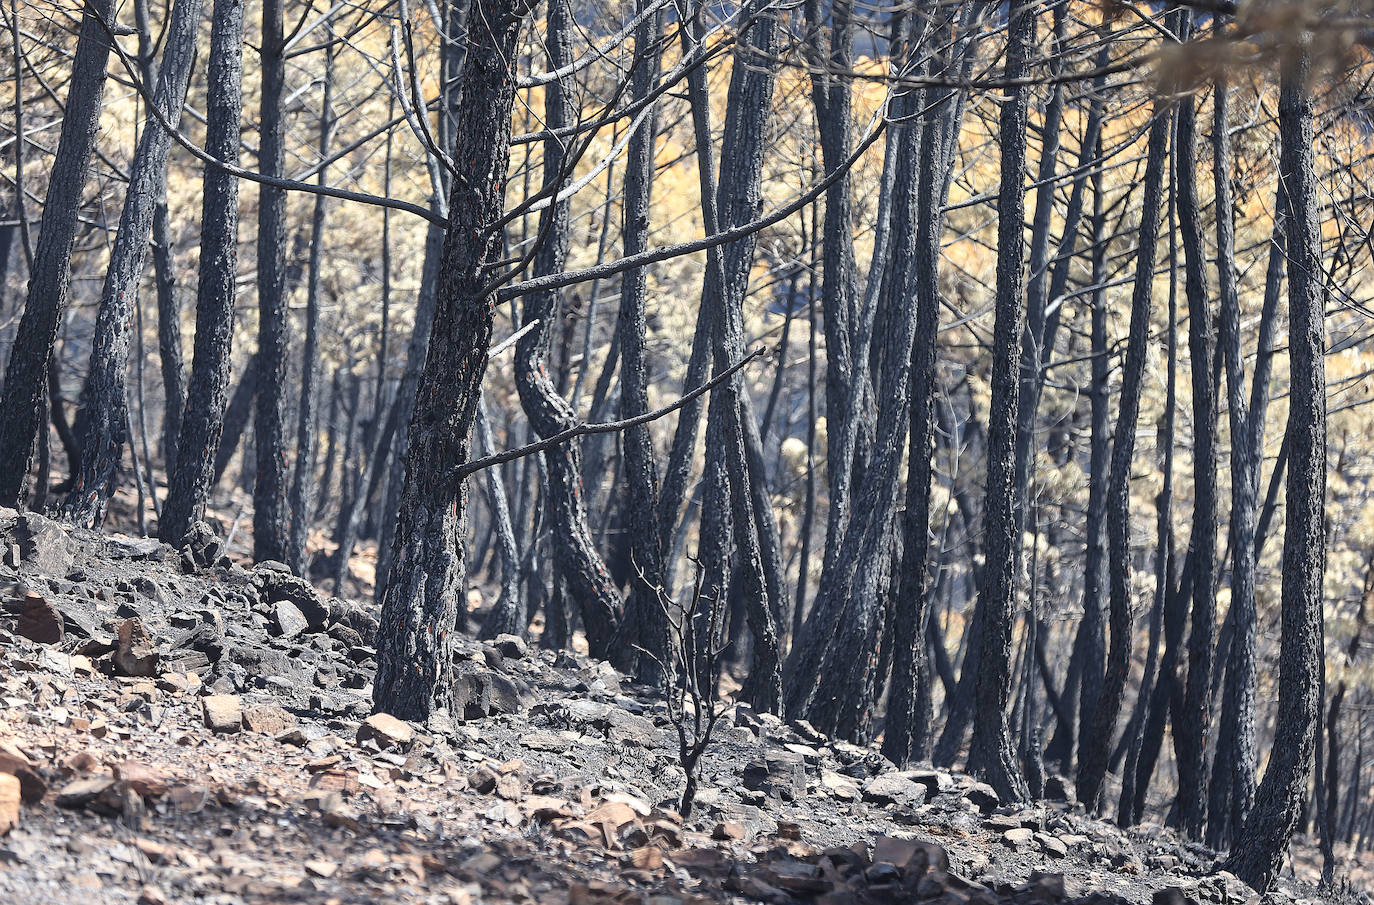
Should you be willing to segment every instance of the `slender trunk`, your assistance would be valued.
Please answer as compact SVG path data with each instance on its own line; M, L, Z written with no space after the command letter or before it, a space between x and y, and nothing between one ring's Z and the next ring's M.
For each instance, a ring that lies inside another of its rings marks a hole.
M287 460L285 435L289 292L285 266L286 190L260 184L257 231L258 347L258 391L256 400L254 441L256 458L253 504L254 560L284 561L288 558ZM259 169L268 176L284 177L285 133L282 104L285 88L285 55L282 0L263 0L261 26L261 89L259 115Z
M1248 406L1244 389L1244 359L1241 341L1240 308L1236 282L1227 81L1219 79L1215 88L1212 141L1217 240L1217 265L1220 296L1220 336L1226 372L1231 449L1231 602L1228 614L1231 629L1209 802L1208 845L1221 850L1229 846L1236 830L1244 823L1254 799L1257 765L1254 717L1257 677L1257 622L1256 601L1257 567L1255 540L1263 429L1269 374L1266 346L1272 339L1274 317L1282 271L1282 257L1273 251L1280 243L1272 242L1260 328L1260 347ZM1282 236L1281 218L1275 217L1275 240Z
M1319 681L1323 657L1323 580L1325 561L1326 390L1324 317L1326 297L1318 219L1319 200L1313 153L1313 104L1309 86L1311 67L1310 51L1305 47L1282 78L1279 105L1279 179L1286 188L1286 206L1289 301L1290 408L1287 429L1290 460L1286 490L1277 725L1282 727L1286 743L1274 746L1250 814L1240 830L1228 868L1258 890L1268 890L1275 881L1305 797L1321 703Z
M311 229L311 239L308 268L304 347L302 356L301 391L297 422L296 459L289 500L291 521L287 547L287 563L297 575L305 575L307 538L317 489L315 470L317 451L316 411L318 407L320 286L326 215L326 195L315 195ZM321 160L328 159L334 122L332 107L334 52L331 48L326 50L318 151ZM327 167L321 167L317 184L324 186L327 180Z
M1105 569L1105 531L1108 475L1111 444L1109 385L1110 366L1107 336L1106 259L1107 254L1103 202L1102 179L1100 171L1093 175L1094 188L1092 282L1098 288L1092 295L1091 325L1092 385L1090 404L1089 500L1086 521L1085 555L1083 585L1084 617L1078 631L1083 652L1080 670L1078 713L1086 716L1096 714L1101 686L1095 679L1105 673L1105 617L1103 599L1107 583Z
M658 519L658 477L651 434L647 424L626 430L621 439L624 463L626 529L630 532L629 546L637 574L632 575L615 660L617 665L647 684L657 684L664 679L661 664L670 663L667 615L663 610L656 590L664 584L665 537ZM622 276L617 332L621 363L621 418L631 418L648 412L647 315L647 268L632 268ZM630 139L624 174L622 248L625 255L638 253L647 248L657 125L656 111L650 112ZM662 14L648 16L635 31L635 52L638 62L630 76L635 99L647 98L658 80L660 52L657 46L662 30ZM642 11L646 0L639 0L636 8Z
M48 373L47 368L70 287L72 253L85 184L98 128L110 46L106 26L114 21L115 0L86 0L57 151L52 165L23 316L19 324L0 395L0 505L15 507L20 502L40 427L46 428L40 413Z
M1014 352L1024 331L1024 195L1029 88L1021 83L1029 71L1028 59L1034 39L1035 11L1032 0L1023 0L1012 7L1004 78L1016 85L1002 106L999 127L1001 174L998 201L998 229L995 314L989 415L987 485L984 519L987 553L976 606L983 611L980 665L975 686L976 711L969 757L970 769L992 785L1005 802L1025 801L1029 792L1011 751L1006 709L1011 681L1011 643L1015 617L1020 540L1016 533L1014 473L1014 448L1019 400L1019 362Z
M591 654L603 658L612 654L621 600L604 562L593 544L581 479L580 445L574 441L543 452L549 476L548 494L545 499L557 567L580 608ZM522 319L524 325L534 325L516 344L516 384L524 411L534 431L544 439L576 425L576 414L558 392L549 373L549 352L561 306L558 290L544 290L526 297ZM564 268L569 242L569 202L554 202L542 212L538 232L544 239L534 261L535 275L555 274ZM571 12L566 0L552 0L548 5L547 45L550 69L560 69L572 61ZM573 115L568 85L557 80L545 87L545 124L552 130L570 125ZM553 138L545 142L543 184L546 191L555 191L562 180L566 159L561 139Z
M1196 101L1190 96L1181 101L1178 116L1177 149L1179 218L1185 263L1185 285L1188 308L1190 371L1192 384L1194 500L1191 541L1194 557L1193 600L1188 647L1188 666L1184 697L1184 719L1174 723L1174 738L1180 749L1178 795L1180 822L1187 837L1200 840L1204 829L1209 782L1207 757L1212 709L1211 692L1216 644L1217 422L1216 386L1213 375L1216 342L1206 276L1206 264L1197 181L1195 121Z
M235 299L238 179L218 168L207 166L204 179L201 243L194 346L187 401L158 534L164 542L179 544L193 522L201 516L220 469L221 437L227 426L226 401L230 372ZM242 70L243 0L215 0L210 44L207 101L207 151L223 161L236 162L239 155ZM250 362L240 384L240 391L256 383L256 360ZM251 388L240 407L245 419L252 397Z
M403 491L390 569L384 590L373 701L375 708L405 719L421 720L450 707L454 631L467 587L461 539L465 533L466 493L464 482L454 477L453 465L466 461L493 324L493 313L485 270L500 255L500 237L490 226L502 215L516 80L510 72L526 4L509 0L474 0L459 111L464 127L456 136L453 159L458 170L449 199L449 220L440 267L433 329L411 416Z
M1130 481L1151 317L1152 288L1171 116L1157 107L1150 130L1131 313L1118 416L1111 457L1106 506L1107 517L1110 644L1105 672L1101 677L1084 675L1083 682L1102 682L1097 711L1091 716L1092 731L1080 733L1077 784L1079 798L1091 812L1097 809L1129 669L1131 644Z
M520 579L520 556L510 515L506 492L499 468L485 469L484 477L495 530L500 548L501 570L501 592L481 625L480 637L489 639L503 633L524 636L528 622L527 608ZM483 455L494 454L496 450L484 401L479 402L477 428Z

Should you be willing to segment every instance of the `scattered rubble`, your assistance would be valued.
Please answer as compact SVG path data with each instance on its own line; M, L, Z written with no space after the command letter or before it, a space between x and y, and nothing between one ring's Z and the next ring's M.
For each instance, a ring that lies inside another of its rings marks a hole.
M673 811L683 778L664 701L600 663L568 653L539 650L508 634L486 643L459 637L452 718L419 726L370 710L376 619L368 606L324 597L277 563L246 569L228 560L209 526L198 522L181 552L145 539L101 535L0 509L0 550L0 582L11 582L0 610L0 901L55 903L98 894L104 903L361 902L695 905L726 902L966 905L1252 905L1254 893L1217 868L1215 855L1151 824L1128 832L1083 815L1063 777L1047 777L1047 801L1031 808L1004 808L992 788L960 774L930 768L898 770L873 749L827 739L808 724L734 707L702 761L696 810L688 821ZM1312 892L1287 882L1280 903Z

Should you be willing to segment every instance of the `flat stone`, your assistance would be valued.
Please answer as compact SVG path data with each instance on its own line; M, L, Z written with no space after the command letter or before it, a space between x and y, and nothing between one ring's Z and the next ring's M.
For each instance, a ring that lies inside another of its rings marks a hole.
M60 807L75 809L82 808L92 802L113 787L115 783L114 778L107 776L98 776L89 778L76 780L63 787L57 794L54 802Z
M1068 848L1060 839L1048 834L1042 833L1036 833L1035 838L1039 843L1046 854L1056 858L1068 856Z
M157 798L167 793L168 784L163 774L148 764L136 761L126 761L113 767L115 778L127 783L144 798Z
M60 644L64 637L64 621L62 615L54 605L41 595L33 592L28 592L25 596L16 628L17 634L43 644Z
M519 740L521 746L533 750L557 753L569 750L573 743L568 739L555 733L539 731L523 734Z
M242 726L250 732L276 737L289 731L296 726L296 718L278 705L266 704L244 708L242 714Z
M414 740L414 729L409 724L386 713L376 713L365 719L360 725L357 732L357 740L360 744L369 741L374 741L380 749L408 749Z
M821 770L820 787L834 797L844 801L857 801L860 796L860 790L858 784L851 778L828 769Z
M242 709L239 697L232 695L222 694L208 696L202 699L203 720L206 727L219 734L230 734L239 732L242 724Z
M1024 847L1028 845L1033 841L1034 833L1032 830L1021 827L1008 830L1002 834L1002 841L1009 846L1016 848Z
M862 793L864 800L882 805L893 804L900 804L908 806L918 806L925 803L926 787L914 782L901 773L888 773L876 777L863 786Z

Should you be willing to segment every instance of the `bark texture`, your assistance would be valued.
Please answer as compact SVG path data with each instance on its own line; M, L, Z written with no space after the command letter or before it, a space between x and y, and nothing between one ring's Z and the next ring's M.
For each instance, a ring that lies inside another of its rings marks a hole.
M454 469L466 461L492 332L493 306L485 268L500 256L500 236L492 227L503 212L515 79L512 71L516 42L527 7L523 0L474 0L458 111L464 126L456 138L453 159L458 170L449 199L449 220L439 266L436 306L428 353L418 384L409 430L404 482L390 570L386 580L378 644L378 669L374 685L374 707L404 719L424 720L437 710L446 710L452 698L451 678L453 634L466 591L464 555L461 542L465 530L466 492Z

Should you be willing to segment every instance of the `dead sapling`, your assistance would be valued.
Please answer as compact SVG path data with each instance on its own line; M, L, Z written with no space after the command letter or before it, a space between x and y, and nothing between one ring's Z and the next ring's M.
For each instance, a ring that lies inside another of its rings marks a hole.
M731 704L719 696L721 657L730 643L717 646L716 641L723 633L725 609L721 604L719 588L703 593L704 568L696 558L690 558L696 570L690 598L681 603L672 599L664 588L653 585L660 607L665 612L669 638L668 663L646 650L640 650L658 663L665 677L665 694L669 718L676 728L679 745L679 763L685 774L685 784L678 809L683 818L689 817L696 796L700 760L710 745L714 729ZM639 578L649 584L641 570Z

